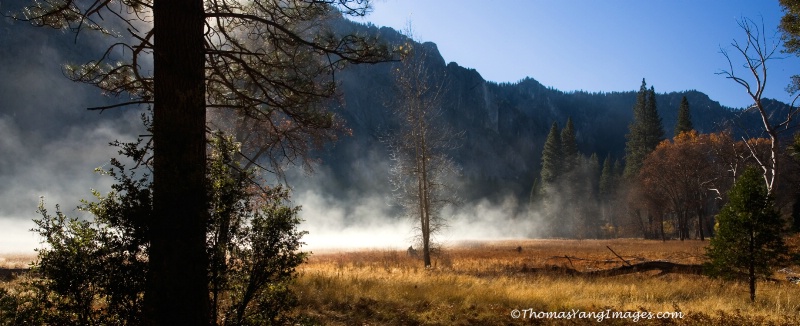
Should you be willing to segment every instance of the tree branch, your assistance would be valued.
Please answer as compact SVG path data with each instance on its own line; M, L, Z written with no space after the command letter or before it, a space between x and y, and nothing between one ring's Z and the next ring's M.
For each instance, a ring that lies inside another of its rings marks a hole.
M150 104L155 103L152 101L147 101L143 100L141 101L134 101L116 104L107 106L93 107L87 108L87 110L92 111L96 111L98 110L102 112L108 109L131 105Z

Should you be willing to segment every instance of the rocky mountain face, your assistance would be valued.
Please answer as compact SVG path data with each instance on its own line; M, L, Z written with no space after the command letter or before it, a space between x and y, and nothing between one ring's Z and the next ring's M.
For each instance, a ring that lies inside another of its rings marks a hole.
M464 134L454 141L454 148L450 154L463 170L460 182L463 199L490 198L511 194L525 199L535 178L539 174L542 145L552 121L564 125L568 117L572 117L576 130L579 149L586 156L596 153L602 159L609 153L613 159L623 159L625 139L639 81L631 80L631 91L605 93L565 92L548 87L530 77L511 84L486 81L476 70L445 62L434 43L413 44L427 54L426 65L435 78L443 81L442 114L440 123ZM98 114L87 113L83 108L113 103L118 99L102 96L94 87L69 82L62 75L60 65L66 62L81 63L92 59L113 41L88 33L75 38L58 31L31 27L4 17L0 22L0 39L7 46L0 48L0 71L5 78L0 85L0 119L20 132L11 138L27 139L42 148L70 130L92 131L100 124L110 124L117 134L133 137L139 133L138 110L124 108ZM386 142L399 127L393 111L400 105L392 71L401 67L398 62L369 65L353 65L336 74L341 96L331 107L345 122L352 133L320 153L320 168L332 177L322 185L332 194L355 194L388 189L388 170L391 164ZM658 106L667 134L671 138L681 97L688 96L694 127L703 133L731 128L735 133L747 129L758 130L759 122L754 114L721 106L699 91L658 94ZM378 35L383 41L396 45L412 42L393 29L355 23L340 18L333 20L335 30ZM7 11L22 6L16 2L8 2L2 8ZM97 139L102 147L111 139ZM778 101L769 101L770 105L786 106Z
M632 91L603 93L565 92L548 87L531 78L512 83L497 83L484 80L477 71L444 61L434 43L413 44L427 54L427 66L435 77L445 80L441 123L463 133L451 155L461 167L463 175L461 182L464 197L470 199L511 194L524 198L539 173L542 146L553 120L563 127L569 117L573 118L580 152L587 156L596 153L601 159L609 155L614 159L623 159L625 143L636 97L634 89L642 81L632 80ZM391 136L398 124L391 111L402 103L399 99L392 71L401 67L399 63L384 64L351 66L337 76L341 86L342 101L334 108L352 131L352 137L345 137L329 151L322 153L322 166L331 170L336 180L334 187L353 191L367 191L387 177L389 154L384 139ZM754 113L722 106L700 91L691 91L657 94L657 105L668 138L672 138L681 99L685 95L690 103L693 126L701 132L731 131L738 134L758 135L760 121ZM395 30L347 22L338 27L346 30L375 35L392 44L412 42ZM768 105L786 107L783 103L767 100Z

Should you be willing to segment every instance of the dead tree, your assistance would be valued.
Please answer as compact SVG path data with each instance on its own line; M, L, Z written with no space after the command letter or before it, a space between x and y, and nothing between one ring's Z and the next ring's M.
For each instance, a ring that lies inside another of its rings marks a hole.
M744 62L742 66L751 76L747 77L737 74L731 57L725 49L720 50L728 61L729 69L718 73L742 86L754 103L746 110L756 110L763 122L763 129L770 141L770 156L765 159L760 158L755 148L749 147L753 159L755 159L763 172L763 177L768 193L772 194L780 173L779 158L778 159L780 149L779 140L780 133L789 130L792 121L800 110L795 104L800 94L795 94L784 117L774 118L777 108L768 108L762 101L764 91L766 87L768 70L767 65L768 61L775 59L774 55L778 48L778 44L768 42L763 25L759 28L752 20L742 19L738 23L747 36L743 44L735 39L731 45Z
M429 71L424 45L414 45L410 42L404 46L408 52L401 65L395 66L394 73L399 96L395 106L395 113L401 124L400 128L389 140L390 153L393 164L390 174L394 194L399 205L403 207L407 216L418 222L417 227L425 267L431 266L432 236L441 231L445 224L442 207L456 202L451 185L451 177L458 172L455 164L449 157L447 152L453 148L453 139L460 135L450 131L441 121L442 110L441 101L444 90L442 82L443 72Z

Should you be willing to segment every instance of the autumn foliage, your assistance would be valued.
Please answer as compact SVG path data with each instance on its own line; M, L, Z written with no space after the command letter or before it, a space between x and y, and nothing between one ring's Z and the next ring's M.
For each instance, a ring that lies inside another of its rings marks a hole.
M769 155L769 139L755 138L746 141L735 141L727 132L703 134L693 130L681 133L672 140L664 140L645 159L639 174L637 188L634 195L639 201L637 209L646 212L648 224L644 228L651 234L662 238L675 237L683 240L692 237L703 239L712 233L713 223L710 218L725 202L726 193L745 166L752 165ZM749 149L754 149L755 155Z

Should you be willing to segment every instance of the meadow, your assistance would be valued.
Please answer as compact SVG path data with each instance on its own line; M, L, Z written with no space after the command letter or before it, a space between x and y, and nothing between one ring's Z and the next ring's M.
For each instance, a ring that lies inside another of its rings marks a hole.
M661 241L634 239L609 240L521 240L460 242L448 244L435 254L432 268L424 268L421 259L409 255L405 249L367 249L346 251L318 250L300 267L293 288L300 303L295 312L299 324L308 325L582 325L800 325L800 286L784 280L799 269L796 265L775 273L774 280L759 282L756 303L749 302L747 285L743 282L717 280L690 273L667 273L655 270L612 276L597 276L590 273L650 261L661 261L691 265L703 264L705 241ZM0 268L25 268L32 255L0 255Z
M566 271L587 272L610 269L646 261L666 261L681 264L702 264L706 241L658 241L634 239L612 240L531 240L453 243L436 255L431 268L423 268L421 259L407 255L406 250L378 249L342 252L318 250L300 269L295 289L300 301L299 314L307 324L352 325L504 325L512 324L565 325L599 324L608 325L800 325L800 286L785 281L787 271L799 269L795 266L775 274L776 281L759 282L756 303L749 302L747 285L742 282L724 281L700 275L661 272L657 270L606 277L572 273Z

